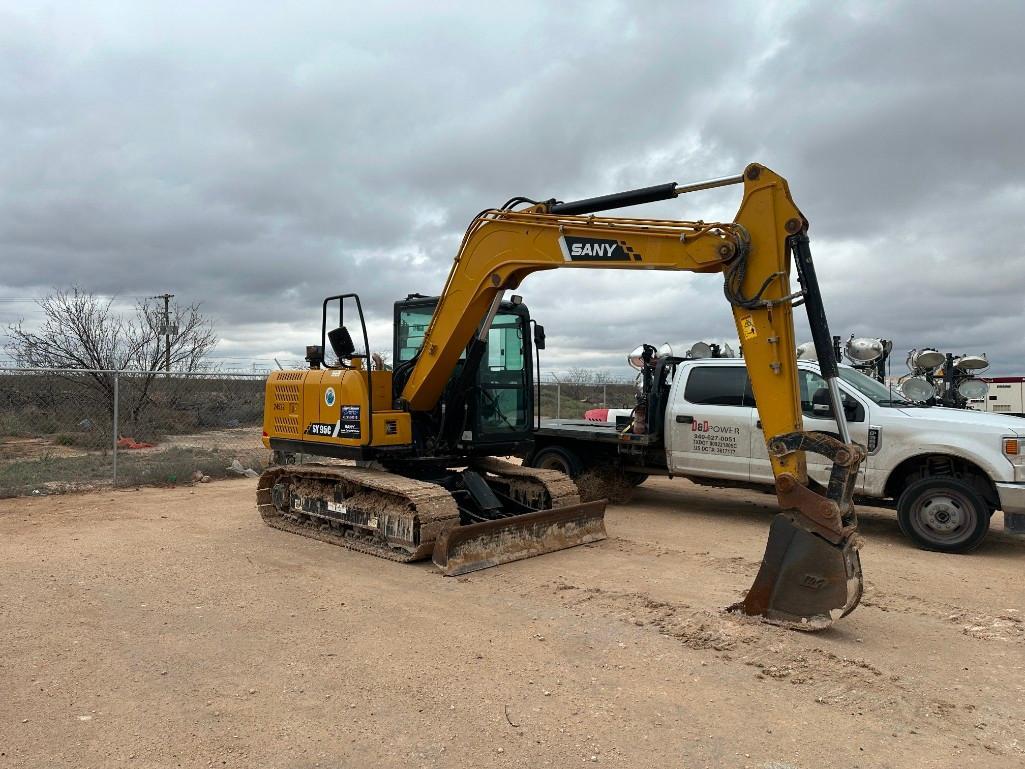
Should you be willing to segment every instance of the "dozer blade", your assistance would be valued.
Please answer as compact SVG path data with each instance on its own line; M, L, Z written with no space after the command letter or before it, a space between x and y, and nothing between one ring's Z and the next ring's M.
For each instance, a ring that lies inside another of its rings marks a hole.
M432 561L449 577L605 539L607 536L604 523L606 500L592 502L519 515L470 525L453 527L439 536L435 543Z
M834 544L796 524L792 515L780 513L773 518L761 567L745 600L729 608L749 615L760 616L771 622L808 630L823 629L852 611L860 600L862 592L862 574L859 554L850 534Z

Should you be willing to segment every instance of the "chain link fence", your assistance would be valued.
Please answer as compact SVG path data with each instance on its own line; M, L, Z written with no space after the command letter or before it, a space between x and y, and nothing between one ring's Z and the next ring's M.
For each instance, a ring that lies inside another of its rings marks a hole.
M623 381L588 382L562 380L552 375L543 378L539 386L540 398L535 397L535 409L542 419L554 418L565 419L583 419L586 412L593 409L632 409L636 404L636 395L637 391L635 383Z
M0 497L48 494L105 487L187 483L203 479L261 472L269 457L261 442L265 373L217 372L196 373L44 369L0 367ZM549 374L540 383L536 409L541 418L581 419L589 409L630 408L635 404L635 384L621 381L595 382L563 381Z
M114 485L173 484L259 471L267 453L260 442L265 374L155 372L8 368L0 368L0 497L48 494Z

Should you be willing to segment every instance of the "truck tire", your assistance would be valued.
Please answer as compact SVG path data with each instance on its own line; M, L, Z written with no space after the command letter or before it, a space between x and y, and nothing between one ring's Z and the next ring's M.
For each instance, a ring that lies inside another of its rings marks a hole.
M649 477L649 474L627 471L625 473L626 478L634 487L642 485Z
M930 477L911 482L902 492L897 502L898 520L902 532L922 549L948 553L967 553L979 546L988 531L990 523L990 507L979 493L968 483L953 477Z
M584 471L584 464L577 454L570 449L558 446L550 446L540 450L532 458L530 464L533 468L558 470L574 479Z

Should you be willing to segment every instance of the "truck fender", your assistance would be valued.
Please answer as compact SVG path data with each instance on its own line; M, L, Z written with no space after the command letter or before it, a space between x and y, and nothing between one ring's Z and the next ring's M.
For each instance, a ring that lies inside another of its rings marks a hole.
M996 506L1000 505L993 478L993 473L978 462L979 456L965 456L966 452L955 450L951 447L938 447L937 449L908 456L896 463L886 477L881 489L867 490L874 496L888 497L897 500L910 478L951 475L962 477L969 476L976 479L975 484L986 500Z

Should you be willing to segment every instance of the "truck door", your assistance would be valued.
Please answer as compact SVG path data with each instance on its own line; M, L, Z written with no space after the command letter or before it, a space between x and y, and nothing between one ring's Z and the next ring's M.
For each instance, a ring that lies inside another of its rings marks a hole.
M825 380L816 372L800 368L798 372L801 405L805 430L828 433L839 438L835 418L816 413L813 403L815 392L826 389ZM753 428L751 474L751 481L773 484L774 479L757 410L755 408L753 418ZM868 428L865 407L858 402L859 408L847 413L849 430L853 441L867 446ZM831 468L829 460L818 454L808 453L807 458L808 475L823 486L827 485ZM856 488L864 489L866 465L862 463ZM856 400L841 387L845 400Z
M678 377L666 415L666 428L668 439L668 465L675 473L748 481L750 472L753 401L747 402L745 395L746 370L743 366L709 365L688 365L683 381Z

